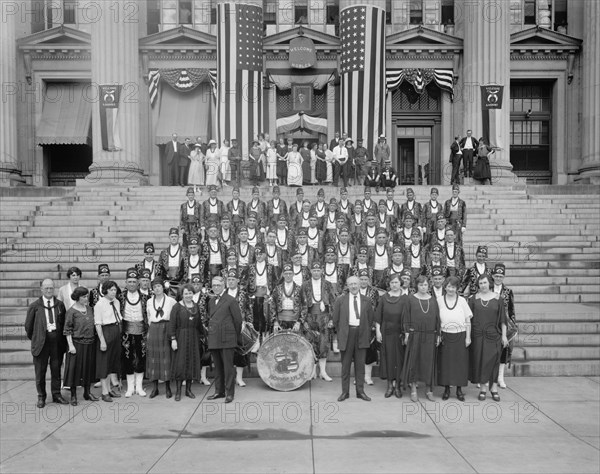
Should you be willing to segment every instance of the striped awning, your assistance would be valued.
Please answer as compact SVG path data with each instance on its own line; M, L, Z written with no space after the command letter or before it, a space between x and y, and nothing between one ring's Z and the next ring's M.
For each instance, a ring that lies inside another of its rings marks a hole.
M89 90L89 84L75 83L48 83L44 97L44 101L41 118L36 131L36 143L40 145L91 145L91 117L93 96L94 92Z
M433 80L437 86L453 95L453 87L454 85L452 69L441 69L425 68L421 69L415 68L409 68L405 69L386 69L386 79L387 91L390 92L398 88L402 82L406 80L412 85L418 94L422 94L426 86Z

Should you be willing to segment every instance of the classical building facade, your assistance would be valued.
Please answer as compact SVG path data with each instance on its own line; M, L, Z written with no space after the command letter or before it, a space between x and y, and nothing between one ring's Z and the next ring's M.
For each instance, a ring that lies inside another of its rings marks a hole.
M392 150L392 161L404 184L449 184L449 147L456 135L463 137L469 128L477 138L486 132L498 150L492 164L501 182L553 183L596 182L600 179L600 96L599 92L600 2L593 0L518 0L474 2L470 0L267 0L245 2L262 9L262 37L256 42L262 51L262 64L253 129L244 131L244 147L258 130L274 138L291 137L296 141L329 142L344 122L341 87L344 22L339 22L345 8L377 7L385 11L384 39L380 52L385 62L384 125L364 139L371 150L378 132L385 134ZM107 2L64 0L1 1L3 20L0 24L2 103L0 115L0 175L3 185L23 183L38 186L101 182L165 184L167 173L163 151L172 134L202 141L229 138L217 121L218 104L227 95L225 78L219 76L219 58L236 51L224 51L218 0L118 0ZM504 85L501 109L489 111L489 127L482 118L480 85ZM242 89L236 100L249 100Z

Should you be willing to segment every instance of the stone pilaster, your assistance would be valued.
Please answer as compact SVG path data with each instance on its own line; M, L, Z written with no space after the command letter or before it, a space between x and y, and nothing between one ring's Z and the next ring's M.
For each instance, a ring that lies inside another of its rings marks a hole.
M582 64L583 109L582 120L582 163L579 169L580 177L579 181L595 184L600 184L600 61L597 56L600 49L600 34L598 30L600 19L600 4L594 0L584 0L584 16Z
M94 101L92 111L93 151L93 162L90 168L90 174L82 184L116 184L120 185L137 184L146 181L142 167L140 135L140 119L139 96L144 93L144 82L140 79L138 46L139 32L139 20L130 17L131 7L131 0L116 0L111 2L97 2L95 5L99 12L91 26L91 40L92 84L95 88L101 85L122 85L121 96L118 109L118 120L117 127L120 140L120 149L113 151L103 150L102 145L100 121L100 103L98 90L98 100Z
M18 13L18 5L13 1L0 0L0 8L3 13L3 17L0 23L0 86L2 90L2 102L0 106L0 186L9 186L15 181L20 179L20 164L17 151L17 98L20 93L20 88L25 85L17 82L16 61L16 35L15 24Z
M463 123L465 130L461 131L463 137L467 129L473 129L473 136L480 137L483 131L480 86L488 84L504 85L504 96L501 110L490 111L490 143L498 148L490 161L493 184L514 184L516 180L510 161L510 15L508 3L502 2L473 2L469 0L460 0L462 16L456 20L463 23L464 39L463 81L464 89L462 96L464 116Z

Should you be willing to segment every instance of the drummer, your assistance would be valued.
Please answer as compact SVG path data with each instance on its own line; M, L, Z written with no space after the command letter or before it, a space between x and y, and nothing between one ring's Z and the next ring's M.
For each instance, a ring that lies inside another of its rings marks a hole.
M333 326L332 319L332 311L335 298L334 290L332 285L322 277L322 264L317 261L313 261L311 265L311 274L312 278L304 283L302 287L302 292L307 309L307 316L305 327L309 330L318 333L318 338L313 339L313 346L318 361L320 378L326 381L332 381L326 371L326 363L329 350L330 330ZM316 379L316 371L312 376Z
M227 288L226 292L238 302L242 317L242 332L245 324L253 325L253 315L250 306L250 299L247 292L239 286L239 270L234 268L229 268L226 279L227 283ZM249 354L244 355L237 349L234 354L234 365L236 368L236 384L241 387L247 386L243 380L243 372L245 367L250 368L250 359Z
M304 323L306 315L306 309L303 303L302 292L302 287L298 285L294 282L294 274L292 264L286 263L283 267L283 282L275 287L272 295L271 314L272 324L274 331L285 330L299 331L302 323Z

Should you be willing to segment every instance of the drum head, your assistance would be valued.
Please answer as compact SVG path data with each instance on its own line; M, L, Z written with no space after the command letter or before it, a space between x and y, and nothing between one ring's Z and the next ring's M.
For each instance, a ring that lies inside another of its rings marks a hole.
M291 331L280 331L264 340L259 350L257 358L257 369L262 380L271 388L281 391L291 391L300 387L309 380L314 369L314 353L310 343L298 333Z

